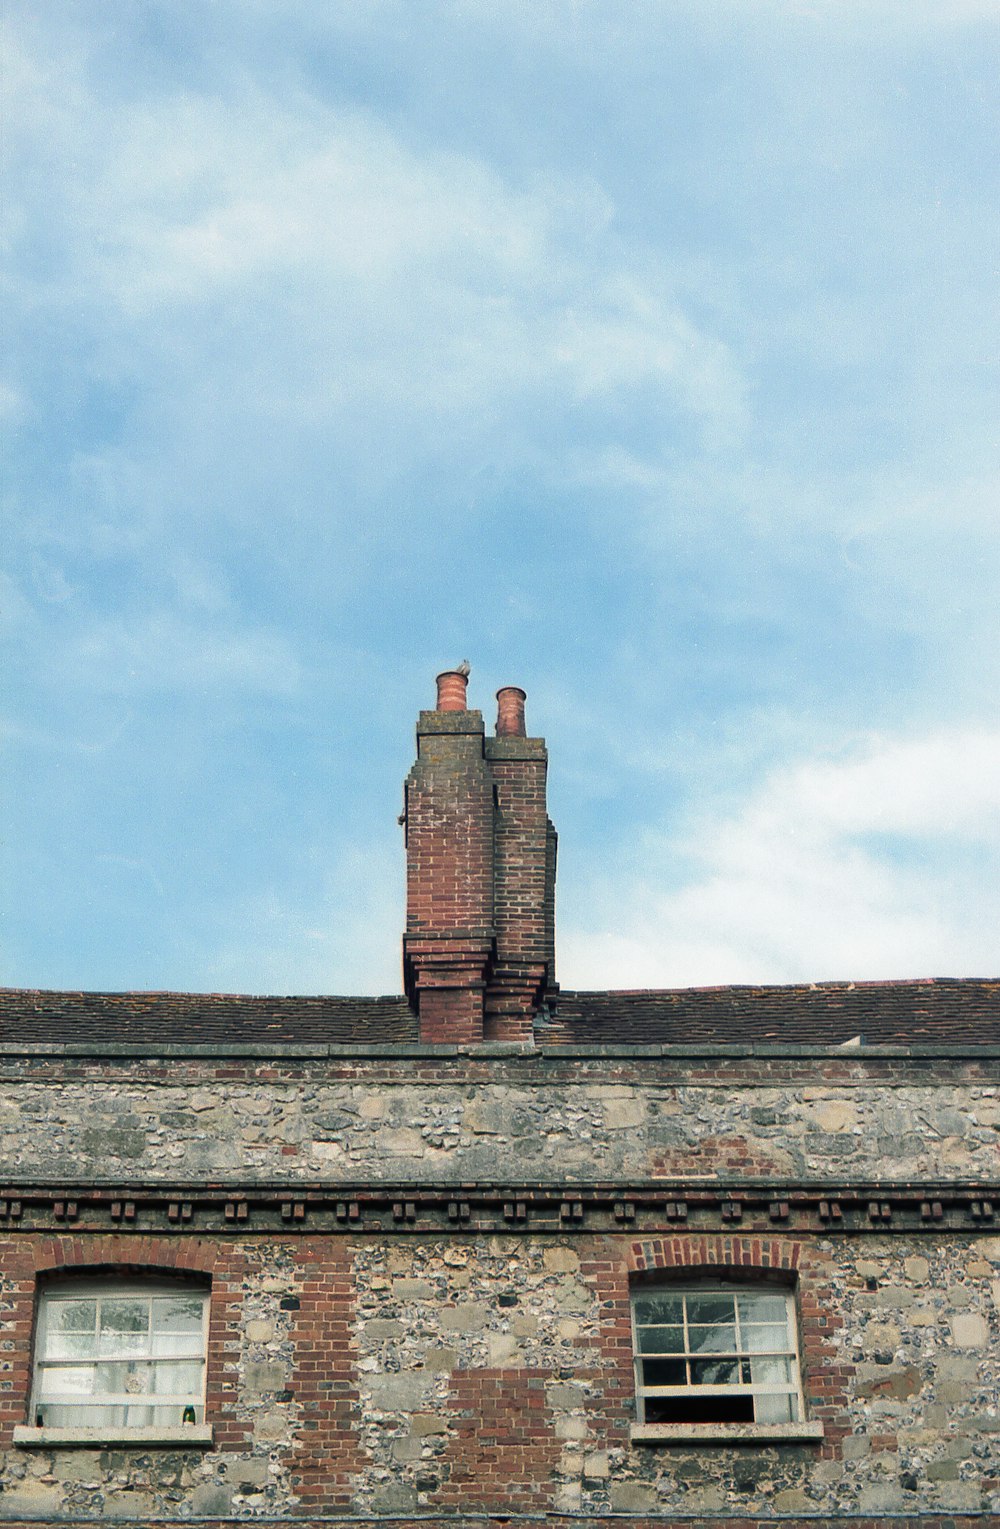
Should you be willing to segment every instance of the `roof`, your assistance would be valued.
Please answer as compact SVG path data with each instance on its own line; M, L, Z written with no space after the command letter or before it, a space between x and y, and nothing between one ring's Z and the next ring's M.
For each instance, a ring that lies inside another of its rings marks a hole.
M928 979L910 981L848 982L776 986L732 986L671 990L561 993L552 1030L545 1029L546 1042L661 1044L748 1042L842 1045L857 1039L868 1045L946 1044L1000 1045L1000 979Z
M0 989L0 1044L84 1042L149 1046L165 1042L172 1045L241 1043L247 1045L277 1043L290 1044L389 1043L418 1041L417 1021L405 997L264 997L241 995L162 992L96 993Z
M749 1043L839 1045L858 1040L867 1045L950 1044L959 1046L1000 1045L1000 979L931 979L908 981L771 986L734 986L670 990L560 993L553 1013L538 1026L537 1038L543 1045L663 1045ZM240 1043L241 1047L274 1044L397 1044L418 1042L417 1020L404 997L271 997L153 992L93 993L0 989L0 1044L102 1044L142 1046Z

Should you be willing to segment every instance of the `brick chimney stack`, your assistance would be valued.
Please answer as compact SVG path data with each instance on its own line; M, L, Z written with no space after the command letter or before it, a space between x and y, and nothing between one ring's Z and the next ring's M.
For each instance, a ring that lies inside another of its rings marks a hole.
M466 708L467 665L437 676L437 709L420 713L417 729L417 759L406 781L407 920L404 938L404 977L407 994L418 1011L421 1041L469 1044L484 1040L531 1040L534 1014L543 996L554 991L554 903L556 834L547 816L545 798L547 755L543 740L525 736L524 691L510 686L498 691L497 737L486 738L481 712Z

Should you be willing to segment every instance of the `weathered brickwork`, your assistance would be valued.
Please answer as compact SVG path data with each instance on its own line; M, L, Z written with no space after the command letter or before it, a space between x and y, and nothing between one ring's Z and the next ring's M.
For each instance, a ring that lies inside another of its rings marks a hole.
M734 1236L557 1236L314 1238L281 1239L9 1238L3 1245L0 1356L2 1522L50 1516L101 1517L114 1494L116 1514L141 1521L178 1513L241 1518L268 1516L490 1512L709 1516L897 1515L919 1512L1000 1513L1000 1236L900 1239L879 1234L806 1240ZM184 1271L213 1280L208 1400L216 1438L210 1450L10 1450L12 1427L26 1417L32 1306L36 1280L55 1269ZM822 1442L745 1447L635 1444L629 1282L652 1273L727 1269L795 1281L808 1413L825 1424Z
M531 1039L538 1004L554 978L554 923L555 835L546 813L547 755L543 740L524 736L523 692L509 686L499 693L498 736L486 740L481 712L466 709L466 676L455 670L438 676L438 709L420 713L417 729L417 759L406 781L404 801L407 865L407 925L404 940L405 985L417 1011L421 1039L430 1042Z

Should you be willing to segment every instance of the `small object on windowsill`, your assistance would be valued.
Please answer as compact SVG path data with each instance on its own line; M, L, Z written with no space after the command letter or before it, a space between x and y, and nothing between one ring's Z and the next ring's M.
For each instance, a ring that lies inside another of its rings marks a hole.
M194 1425L196 1422L196 1412L194 1406L189 1404L184 1407L182 1415L182 1425Z

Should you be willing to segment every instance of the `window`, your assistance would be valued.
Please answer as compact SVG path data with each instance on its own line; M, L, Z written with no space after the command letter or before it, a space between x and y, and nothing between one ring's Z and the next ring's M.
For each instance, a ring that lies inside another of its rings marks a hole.
M169 1434L194 1429L190 1442L200 1442L204 1430L207 1291L182 1285L75 1281L45 1289L39 1306L31 1416L33 1427L20 1430L21 1435L89 1431L116 1438L140 1432L145 1441L152 1431ZM35 1442L23 1436L18 1442Z
M751 1437L767 1432L809 1437L822 1429L805 1423L798 1362L793 1294L778 1287L702 1283L686 1286L638 1286L633 1295L634 1346L639 1424L713 1429L723 1433L750 1426Z

